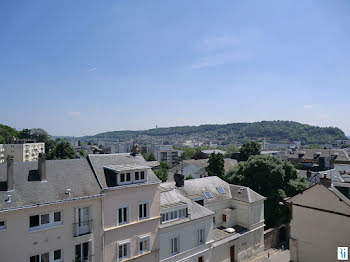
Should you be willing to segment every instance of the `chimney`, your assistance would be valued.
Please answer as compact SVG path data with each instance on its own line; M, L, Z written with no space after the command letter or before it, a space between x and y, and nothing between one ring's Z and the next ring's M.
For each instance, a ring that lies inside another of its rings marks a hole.
M320 178L320 183L324 185L325 187L330 188L331 186L331 182L332 182L330 178L326 176L328 175L326 174L324 174L324 176Z
M174 174L174 178L176 185L176 187L183 187L184 185L184 175L176 173Z
M14 156L10 155L8 155L7 160L7 190L9 191L13 191L14 189L13 172L14 160Z
M47 181L46 172L46 155L43 153L39 153L38 164L38 170L41 182L42 181Z
M138 144L135 144L133 147L131 155L134 156L139 155L141 151Z

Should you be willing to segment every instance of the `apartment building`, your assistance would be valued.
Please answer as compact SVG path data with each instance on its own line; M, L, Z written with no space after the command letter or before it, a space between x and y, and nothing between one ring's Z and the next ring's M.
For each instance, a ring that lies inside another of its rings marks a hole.
M161 216L161 224L159 229L160 249L160 262L173 262L180 261L197 262L210 261L213 225L212 220L214 215L213 211L209 210L185 197L175 188L172 187L167 184L163 184L161 187L161 208L160 212Z
M169 182L161 184L161 209L162 223L160 227L160 255L161 261L181 261L204 262L241 261L264 250L264 202L265 198L247 187L229 184L217 177L208 177L184 181L184 175L175 175L175 182ZM185 215L181 210L186 209Z
M102 205L103 229L102 233L103 239L103 261L107 262L118 261L135 261L150 262L159 261L159 247L158 228L160 221L160 202L159 181L140 153L137 147L133 153L129 153L102 155L89 155L88 158L104 195L102 199Z
M338 260L338 247L348 247L350 242L350 194L346 194L345 189L349 190L349 183L333 183L329 177L326 176L320 179L320 183L315 184L303 192L287 200L287 202L290 206L292 211L292 217L290 225L290 260L294 262L303 261L316 261L325 262Z
M176 165L179 161L179 152L178 150L174 150L172 146L170 145L160 145L162 146L158 146L154 151L154 153L155 157L158 162L167 162L171 165Z
M5 150L2 143L1 145L0 143L0 163L6 162L5 161Z
M45 143L28 143L24 141L18 141L19 143L4 144L3 147L5 150L5 160L7 156L13 156L15 162L37 161L40 153L45 153Z
M0 262L26 261L31 262L60 262L64 261L83 262L102 262L101 222L101 199L100 188L86 159L60 160L46 160L44 155L40 155L39 161L25 162L14 162L13 157L8 157L7 162L0 164Z

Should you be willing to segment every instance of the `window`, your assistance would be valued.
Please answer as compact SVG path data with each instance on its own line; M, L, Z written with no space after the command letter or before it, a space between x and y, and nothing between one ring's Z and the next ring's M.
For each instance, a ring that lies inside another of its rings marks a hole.
M125 205L118 208L118 224L121 225L127 223L128 223L128 205Z
M6 229L6 225L5 221L0 221L0 230L5 230Z
M34 215L29 217L29 225L30 229L34 230L35 229L48 228L46 227L56 226L62 224L61 213L62 212L52 212L54 213L49 213L38 215Z
M131 181L131 174L130 173L126 173L126 181L129 181L127 182Z
M90 253L89 246L89 242L84 242L86 243L79 244L75 246L75 261L83 262L84 261L89 261Z
M205 197L208 199L214 198L213 197L210 192L204 192Z
M125 182L125 175L126 174L122 173L120 175L120 180L121 184L123 182Z
M144 180L145 178L145 172L143 171L141 171L141 180Z
M226 214L223 214L222 217L223 222L226 222L227 218Z
M204 244L204 228L202 228L198 230L198 243L199 245Z
M61 249L50 252L49 252L39 255L35 255L30 257L30 262L61 262L62 260L61 253Z
M139 253L141 253L146 252L150 250L150 236L146 235L148 236L143 236L139 237Z
M204 260L203 256L202 256L198 258L198 262L204 262Z
M139 219L144 219L148 218L148 212L149 214L148 210L149 204L147 203L143 203L139 204Z
M222 187L218 187L217 189L220 194L225 194L226 192L224 188Z
M136 182L138 180L140 180L139 172L135 172L135 178Z
M171 254L174 255L178 253L179 253L179 237L174 237L176 238L172 238L171 241Z
M175 220L182 218L187 217L187 208L183 208L183 209L172 211L167 212L165 213L161 213L161 222L165 222Z
M128 242L130 241L118 244L118 255L119 261L121 261L125 259L130 257L130 242Z

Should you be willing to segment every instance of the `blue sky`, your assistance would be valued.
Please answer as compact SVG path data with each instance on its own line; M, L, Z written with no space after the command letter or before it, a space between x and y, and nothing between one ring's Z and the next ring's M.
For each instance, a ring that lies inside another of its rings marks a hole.
M85 135L114 130L131 129L146 129L158 126L196 125L210 123L250 122L264 120L291 120L322 126L337 126L350 136L350 2L346 0L328 1L210 1L199 0L155 1L90 1L86 0L20 1L0 1L0 122L20 129L38 127L45 128L51 135Z

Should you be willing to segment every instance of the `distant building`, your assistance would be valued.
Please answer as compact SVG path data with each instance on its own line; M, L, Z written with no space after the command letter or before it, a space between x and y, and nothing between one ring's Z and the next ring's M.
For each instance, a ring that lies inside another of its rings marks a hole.
M189 160L184 160L172 168L168 170L168 181L174 181L174 174L178 173L180 174L182 173L185 177L185 179L189 177L195 178L199 178L206 177L207 175L206 167L208 166L208 159L202 159L194 160L196 159L191 159ZM231 169L237 164L237 160L226 158L224 160L224 166L225 172L227 172Z
M170 165L174 165L178 163L179 161L179 152L178 150L174 150L172 146L170 145L161 145L156 148L154 152L155 157L158 162L168 162Z
M320 159L325 158L333 159L332 162L334 164L350 164L350 160L349 153L346 149L304 149L299 151L291 152L291 153L287 155L287 159L292 162L295 163L304 163L302 162L318 163ZM325 170L327 169L322 169Z
M216 154L220 154L224 155L226 152L226 151L215 149L211 149L213 150L202 150L201 152L205 153L205 154L209 155L213 153Z
M338 247L348 247L350 242L350 195L345 195L339 190L346 188L349 193L349 185L335 186L328 177L322 177L319 184L316 184L303 192L287 200L287 203L291 206L292 214L292 219L290 225L290 260L294 262L303 261L318 261L322 262L337 261Z
M5 159L10 155L14 157L14 161L16 162L20 162L37 161L40 153L45 153L45 143L28 143L25 141L21 141L24 143L5 144L3 145L4 151L5 149L4 154Z
M0 163L5 162L5 150L3 144L0 144Z

